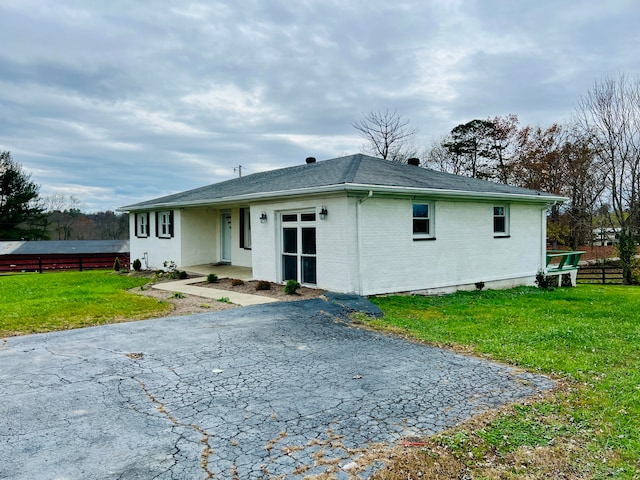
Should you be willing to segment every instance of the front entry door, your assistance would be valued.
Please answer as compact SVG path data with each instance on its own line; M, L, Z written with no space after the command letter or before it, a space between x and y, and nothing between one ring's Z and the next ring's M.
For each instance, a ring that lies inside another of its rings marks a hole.
M281 218L282 222L282 279L286 281L292 279L304 284L316 284L316 238L315 213L299 213L283 214Z
M231 216L230 212L223 212L221 215L221 262L231 262Z

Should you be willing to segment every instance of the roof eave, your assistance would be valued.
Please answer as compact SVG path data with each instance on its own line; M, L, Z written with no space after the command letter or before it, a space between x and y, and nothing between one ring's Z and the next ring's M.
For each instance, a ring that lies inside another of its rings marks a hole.
M248 194L195 201L179 202L164 202L142 205L132 205L119 208L116 211L129 212L156 210L166 208L182 208L212 206L222 204L248 202L269 199L297 196L344 192L360 192L367 193L371 191L379 194L416 195L438 198L447 198L477 200L507 200L546 204L564 202L568 198L550 194L530 194L495 192L474 192L470 191L428 188L391 186L364 184L335 184L325 186Z

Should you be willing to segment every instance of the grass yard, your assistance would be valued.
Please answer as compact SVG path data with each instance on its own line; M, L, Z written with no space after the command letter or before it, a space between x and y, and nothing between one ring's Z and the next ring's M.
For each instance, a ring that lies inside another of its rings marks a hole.
M496 479L501 478L608 478L640 479L640 287L581 285L575 288L545 291L534 288L521 288L503 291L461 292L452 295L433 297L390 296L372 299L385 313L384 319L364 320L372 328L387 330L434 344L488 357L527 369L566 379L561 389L547 398L507 408L426 440L423 448L398 449L389 468L374 475L375 479L458 478Z
M0 337L77 328L157 316L171 311L171 305L151 298L127 293L127 289L143 285L149 282L148 278L118 274L112 271L85 271L83 272L68 272L20 274L0 276Z

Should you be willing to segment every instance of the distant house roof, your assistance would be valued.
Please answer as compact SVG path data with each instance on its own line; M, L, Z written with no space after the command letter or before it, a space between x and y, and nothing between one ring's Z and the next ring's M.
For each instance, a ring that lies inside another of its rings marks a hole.
M0 242L0 254L7 255L35 255L58 254L90 254L113 253L129 253L129 240L66 240L64 241L18 241Z
M555 195L441 172L357 154L333 159L254 174L122 207L118 210L132 211L168 207L178 207L262 199L275 197L339 191L370 191L388 193L400 193L491 198L508 198L540 202L561 201L565 198Z

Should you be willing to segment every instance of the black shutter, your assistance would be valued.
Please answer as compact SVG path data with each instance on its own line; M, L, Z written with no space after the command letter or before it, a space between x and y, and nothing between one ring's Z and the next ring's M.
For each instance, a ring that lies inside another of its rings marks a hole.
M172 209L169 213L169 233L170 237L174 238L174 212Z
M148 212L146 212L146 228L145 235L146 237L150 237L151 236L150 227L150 213Z
M155 229L156 237L159 237L159 212L156 211L155 214Z
M244 249L245 245L245 208L240 208L239 231L239 247Z
M138 237L140 236L138 220L138 213L135 213L134 216L134 226L135 236Z

